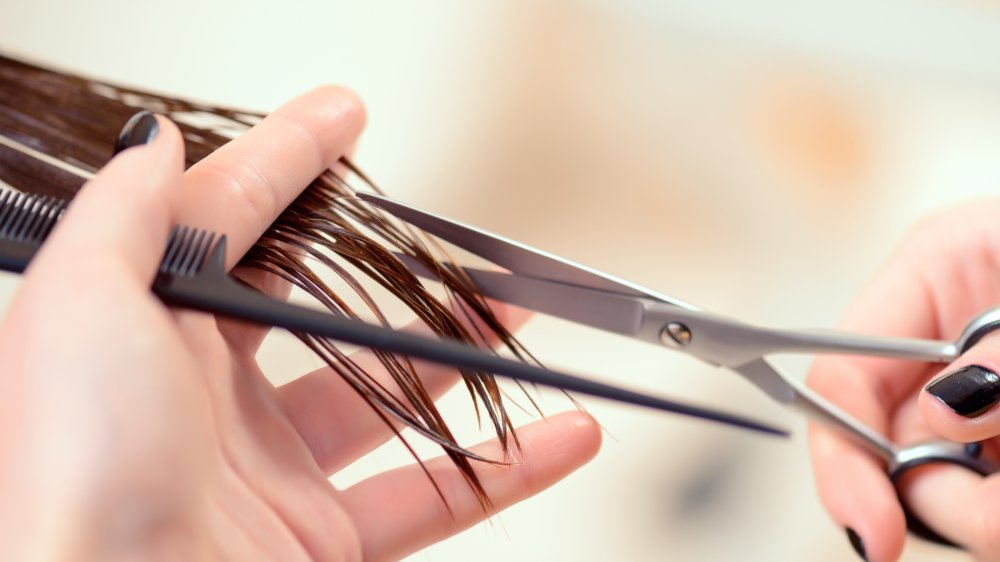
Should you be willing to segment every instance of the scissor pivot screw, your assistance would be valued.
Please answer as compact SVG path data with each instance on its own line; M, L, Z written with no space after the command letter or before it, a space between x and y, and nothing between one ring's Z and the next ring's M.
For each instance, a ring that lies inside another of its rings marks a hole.
M692 338L692 334L689 328L684 324L677 322L671 322L664 327L661 331L660 336L661 341L666 345L670 347L677 348L683 347L689 344Z

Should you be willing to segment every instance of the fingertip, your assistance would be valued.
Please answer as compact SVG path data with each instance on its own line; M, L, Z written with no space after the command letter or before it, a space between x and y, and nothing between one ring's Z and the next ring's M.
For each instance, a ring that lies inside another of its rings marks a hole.
M365 559L396 559L475 524L495 511L487 510L448 457L439 457L425 463L423 467L411 466L381 474L348 488L342 495L342 503L354 520L365 549ZM570 411L540 420L517 429L522 448L510 452L503 459L505 452L496 438L472 448L477 455L503 461L499 463L476 463L476 471L494 510L501 510L528 498L556 483L595 455L601 443L601 429L592 417L580 411ZM443 508L435 487L416 484L426 480L429 473L445 496L447 508Z
M900 510L898 516L893 509L875 509L869 512L856 514L843 527L854 531L856 539L850 541L856 553L868 562L892 562L898 560L902 555L906 542L905 519Z
M487 494L494 502L495 506L501 509L534 495L552 486L594 458L599 450L602 439L600 426L590 415L579 411L570 411L547 417L517 429L519 448L501 453L511 465L507 468L490 467L484 471L477 469L481 474ZM489 458L496 454L497 443L495 439L473 447L474 451Z
M587 463L597 455L603 443L603 432L600 425L593 416L586 412L580 411L570 411L558 415L560 422L566 425L563 431L563 440L571 446L573 453L572 458L578 461L577 466Z
M845 530L849 543L857 555L866 562L870 559L868 558L863 538L851 527L846 527Z
M838 521L842 527L853 532L855 537L849 537L852 548L866 562L890 562L898 560L902 555L906 540L906 532L905 519L894 498L893 504L882 507L875 505L868 505L866 511L855 511Z
M170 119L164 115L156 114L155 117L159 130L153 144L163 143L164 147L169 149L171 154L175 157L178 166L183 167L185 146L184 146L183 135L178 126Z
M74 258L56 261L82 264L122 260L144 279L151 277L158 263L172 219L172 200L179 184L183 169L184 149L180 132L170 119L155 115L156 132L151 134L148 122L144 132L126 142L127 146L82 188L55 229L40 258L46 262L45 254L53 253ZM146 138L147 144L138 143L137 138ZM79 256L87 256L88 260L78 260Z
M157 205L171 198L175 192L184 168L184 144L182 135L175 123L165 116L141 112L134 116L124 128L116 146L116 155L79 194L90 197L89 193L100 191L102 196L139 203Z
M918 401L921 414L930 427L941 436L953 441L970 442L986 439L1000 434L1000 408L995 407L1000 400L1000 377L996 373L996 369L985 362L981 364L970 364L946 370L948 372L929 383L920 394Z
M180 173L184 172L185 160L185 148L183 135L178 126L170 119L163 115L155 115L159 130L152 144L153 151L157 151L157 158L167 166Z
M359 130L365 126L367 122L367 110L364 102L358 93L352 89L339 85L331 85L329 84L318 87L309 93L312 95L320 96L329 100L333 107L343 113L357 126Z
M538 490L548 486L594 458L601 447L602 439L602 432L598 423L593 417L583 411L568 411L536 421L517 430L521 446L520 452L513 452L519 461L532 464L539 468L533 471L535 476L532 488ZM539 474L549 475L538 479Z
M331 166L340 158L350 151L367 122L367 113L363 100L352 90L338 85L326 85L314 89L275 110L272 114L301 124L315 140L326 166Z
M180 130L170 119L161 115L147 114L156 124L151 134L147 125L144 133L123 134L127 139L122 143L124 147L81 191L79 200L99 199L99 203L89 205L99 206L101 212L107 213L116 208L121 208L141 218L148 218L145 214L169 210L169 203L177 190L184 164L184 144ZM138 140L144 138L147 142L143 143Z
M159 131L160 125L152 112L146 110L142 110L132 115L126 122L119 133L113 151L113 157L124 151L137 146L145 145L151 143Z
M113 153L114 160L127 151L131 157L142 148L151 146L162 151L166 150L175 155L175 159L179 164L183 164L183 142L182 135L177 126L168 117L143 110L136 113L124 124L116 141ZM180 158L176 158L176 153L180 153Z
M894 487L878 462L869 455L856 449L837 435L823 428L813 427L811 431L810 444L816 478L817 491L832 518L840 527L852 529L863 542L867 559L872 562L896 561L902 553L905 544L906 530L905 517L899 504Z
M964 442L966 435L970 434L969 420L964 420L953 412L949 407L938 398L925 391L920 393L918 400L918 406L921 415L932 431L943 438L954 441Z

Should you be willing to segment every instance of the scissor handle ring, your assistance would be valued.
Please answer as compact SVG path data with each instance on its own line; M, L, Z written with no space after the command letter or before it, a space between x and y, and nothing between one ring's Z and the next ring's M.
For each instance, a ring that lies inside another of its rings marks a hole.
M940 535L924 523L910 508L900 492L899 483L903 474L914 468L930 464L949 464L963 467L982 476L987 476L998 471L998 466L992 462L981 457L982 447L978 442L965 444L942 440L928 442L901 449L896 453L895 458L888 468L888 473L897 491L897 495L905 515L908 530L917 537L942 545L959 548L963 548Z

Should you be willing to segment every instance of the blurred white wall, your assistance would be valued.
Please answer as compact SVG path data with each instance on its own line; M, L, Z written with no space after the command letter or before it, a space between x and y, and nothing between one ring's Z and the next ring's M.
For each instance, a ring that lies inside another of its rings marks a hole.
M179 0L170 3L38 0L6 3L0 23L0 50L105 78L201 99L265 110L315 85L334 81L355 88L368 103L370 121L356 160L393 194L714 309L757 322L782 326L830 326L917 216L965 197L998 192L1000 171L1000 5L986 0L901 0L865 2L581 0L392 2ZM786 443L595 401L584 401L608 431L599 459L547 493L517 506L494 521L414 556L412 560L849 560L853 557L842 531L829 523L813 492L801 421L785 414L736 377L660 350L539 317L524 330L523 339L544 361L622 383L727 407L794 427L795 439ZM276 380L286 380L314 363L306 353L277 337L262 358ZM391 446L334 481L341 483L408 459ZM949 553L913 543L904 560L944 560ZM462 395L447 396L445 408L461 418L469 410ZM805 361L787 361L790 370L804 374ZM566 407L564 400L545 397L549 409Z

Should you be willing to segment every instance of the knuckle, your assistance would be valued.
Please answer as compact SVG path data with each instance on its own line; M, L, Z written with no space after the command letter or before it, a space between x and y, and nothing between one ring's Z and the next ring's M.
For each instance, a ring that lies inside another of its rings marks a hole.
M904 255L912 255L919 257L922 253L939 248L955 239L954 223L951 211L939 211L920 218L908 227L899 252Z
M952 206L929 214L919 219L911 225L904 239L903 250L923 255L930 249L946 252L954 250L959 250L967 254L972 249L988 247L995 249L1000 243L1000 229L996 229L991 218L1000 210L1000 200L986 200Z
M535 469L535 464L527 458L531 451L522 451L517 453L511 459L512 463L509 467L504 467L503 470L507 470L512 480L509 491L511 497L522 498L532 495L542 487Z
M223 164L213 159L206 159L199 166L199 172L208 176L200 178L208 185L224 194L224 200L232 206L224 210L228 215L250 220L255 224L258 230L264 231L278 211L274 188L269 177L255 165L252 159L246 159L231 159Z
M809 370L806 379L807 385L821 395L828 396L836 390L837 386L837 378L834 369L830 368L821 361L823 360L818 360L816 365Z
M808 386L822 396L837 403L842 407L848 408L859 403L866 404L873 394L877 398L881 398L879 387L868 382L859 372L857 368L840 358L824 358L817 361L808 374L806 381Z

